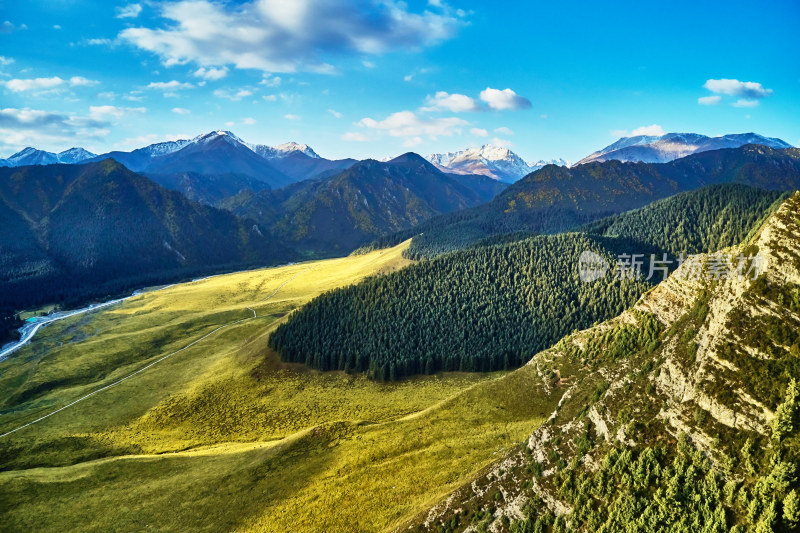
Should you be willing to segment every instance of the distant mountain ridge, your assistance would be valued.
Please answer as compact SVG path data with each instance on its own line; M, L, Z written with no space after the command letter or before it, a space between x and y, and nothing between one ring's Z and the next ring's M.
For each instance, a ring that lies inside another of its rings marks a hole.
M30 147L28 147L10 156L8 159L0 159L0 167L13 167L39 164L37 165L55 164L59 163L70 164L74 164L82 162L94 157L96 155L80 147L75 147L56 153L40 150Z
M305 250L324 254L333 251L348 251L386 233L409 228L436 215L479 205L489 200L503 189L504 185L484 176L445 174L416 153L408 153L387 162L372 160L361 161L335 175L315 180L309 180L275 191L244 192L218 204L239 216L252 219L272 228L273 235Z
M209 203L219 200L223 190L235 193L244 188L255 190L283 187L292 183L322 176L329 176L354 164L356 159L329 160L320 156L307 144L289 142L274 146L248 143L229 131L217 130L191 138L156 143L129 151L114 151L97 155L80 148L73 148L57 154L29 147L0 162L0 166L12 167L63 163L70 164L101 161L110 157L132 170L144 173L164 186L178 190L194 200Z
M692 133L668 133L660 136L642 136L625 137L579 161L575 166L587 163L614 160L629 162L664 163L696 153L726 148L736 148L749 144L757 144L777 149L792 148L792 146L781 139L765 137L755 133L733 134L713 137Z
M532 172L541 168L548 164L553 164L563 166L569 166L568 162L562 159L546 161L542 160L533 163L529 163L507 148L489 144L476 148L470 148L455 152L431 154L425 158L442 171L461 174L469 174L484 175L503 182L512 183Z
M644 206L654 201L677 193L715 184L736 183L776 191L800 189L800 149L774 149L761 145L746 145L739 148L708 151L695 154L666 163L627 163L614 160L577 165L569 168L550 165L529 175L510 186L488 203L455 213L437 216L410 230L382 239L380 245L394 243L415 237L406 253L412 258L427 258L467 247L481 240L519 232L531 233L550 233L568 230L603 217Z

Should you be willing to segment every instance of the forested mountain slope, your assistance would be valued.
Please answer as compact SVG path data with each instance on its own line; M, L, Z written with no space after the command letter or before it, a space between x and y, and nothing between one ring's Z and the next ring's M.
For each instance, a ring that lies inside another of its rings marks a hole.
M653 203L645 207L605 218L581 227L575 230L610 237L623 237L652 245L673 256L712 252L742 242L754 228L760 227L760 222L790 194L766 190L738 184L725 184L704 187L695 191L682 193Z
M237 215L253 219L271 227L274 235L304 250L320 253L348 253L355 248L381 235L411 227L435 215L475 206L489 200L506 186L488 178L477 176L458 176L445 174L416 154L409 153L387 162L371 160L362 161L331 177L299 183L277 191L245 192L219 204Z
M270 338L270 345L287 361L304 363L323 370L367 371L370 377L380 380L394 380L414 374L430 374L441 371L486 371L515 368L574 328L581 328L615 315L633 303L650 286L643 281L606 279L593 284L581 283L577 271L578 258L583 251L590 250L612 261L630 247L622 240L589 237L579 234L537 237L509 245L473 249L413 265L399 272L376 278L317 297L280 326Z
M488 237L516 232L552 233L573 228L609 215L644 206L655 200L712 184L733 183L748 185L769 190L786 191L800 187L800 149L777 150L758 145L748 145L740 148L710 151L696 154L663 164L608 162L586 164L571 168L548 166L527 176L507 189L486 205L435 218L412 229L381 240L379 244L391 244L415 237L408 253L414 258L431 257L468 246Z
M103 295L125 286L138 286L162 279L223 266L271 263L292 257L287 249L265 235L251 222L245 222L224 211L191 202L177 192L169 191L109 159L102 162L79 165L50 165L0 169L0 217L2 224L0 279L3 284L0 305L26 306L78 297L89 293Z
M675 268L682 254L715 251L738 243L764 220L780 193L736 185L722 185L677 195L646 207L600 221L584 229L595 236L579 233L532 237L505 244L478 246L423 262L389 276L374 279L317 298L277 330L271 342L286 360L305 363L324 370L367 371L374 379L396 379L406 375L449 370L479 371L514 368L527 361L531 354L550 346L566 333L613 316L630 305L651 285L643 282L615 282L610 278L589 285L580 281L578 266L581 253L589 249L606 257L612 268L620 254L642 254L642 277L648 277L651 253L660 259L667 253L668 267ZM652 283L664 275L656 271Z
M400 530L459 531L472 528L519 532L548 531L796 531L800 524L800 485L797 474L800 463L800 363L800 196L799 192L782 204L750 241L724 251L734 257L761 255L759 275L747 273L753 262L744 261L745 276L717 276L721 259L735 269L739 262L718 254L697 255L620 317L569 336L528 362L546 386L562 396L557 409L518 449L482 472L471 482Z

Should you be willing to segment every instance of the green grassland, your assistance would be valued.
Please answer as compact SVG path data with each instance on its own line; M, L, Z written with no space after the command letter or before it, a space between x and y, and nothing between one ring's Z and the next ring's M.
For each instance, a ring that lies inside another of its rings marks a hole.
M372 531L392 528L439 499L524 439L552 411L555 401L542 390L543 383L530 366L512 373L431 375L392 383L380 383L340 372L321 373L301 365L283 363L267 347L267 337L284 316L321 292L404 266L406 243L394 248L351 257L220 276L144 294L106 311L73 317L43 328L32 343L0 363L0 434L12 430L133 373L171 353L178 352L126 380L37 423L0 439L0 512L5 530L104 531L112 530Z

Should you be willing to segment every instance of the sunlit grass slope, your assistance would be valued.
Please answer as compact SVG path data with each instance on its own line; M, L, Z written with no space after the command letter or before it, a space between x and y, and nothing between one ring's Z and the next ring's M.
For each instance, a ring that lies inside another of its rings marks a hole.
M401 247L352 257L221 276L142 295L108 311L66 320L43 329L35 342L0 364L0 433L8 431L117 380L231 322L211 336L131 378L34 425L0 439L0 512L8 529L47 531L229 530L260 531L372 531L390 528L429 505L528 435L554 407L529 367L509 374L447 374L385 384L342 373L323 373L298 365L283 364L266 346L269 333L282 317L322 291L405 265Z

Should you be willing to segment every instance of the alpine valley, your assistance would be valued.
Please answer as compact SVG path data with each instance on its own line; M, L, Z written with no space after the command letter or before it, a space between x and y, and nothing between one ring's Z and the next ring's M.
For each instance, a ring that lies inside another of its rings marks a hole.
M204 529L204 509L215 509L212 529L272 530L278 515L281 530L616 530L638 525L682 529L698 522L713 530L795 524L798 424L796 378L800 252L800 152L779 141L703 150L664 163L618 161L621 147L655 145L624 138L588 163L529 165L507 149L487 147L425 158L411 152L387 161L325 160L307 145L253 146L224 130L191 139L95 156L77 148L57 155L29 148L9 158L0 173L3 331L9 341L22 319L51 321L30 343L6 346L1 364L0 461L4 515L11 529L134 529L151 522L166 530ZM751 280L688 281L676 270L665 281L607 278L587 285L577 277L580 252L590 250L608 261L632 248L649 254L688 255L707 265L717 254L762 253L765 273ZM156 286L105 308L62 317L50 311L115 298L147 286ZM724 139L764 140L751 134Z

